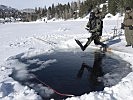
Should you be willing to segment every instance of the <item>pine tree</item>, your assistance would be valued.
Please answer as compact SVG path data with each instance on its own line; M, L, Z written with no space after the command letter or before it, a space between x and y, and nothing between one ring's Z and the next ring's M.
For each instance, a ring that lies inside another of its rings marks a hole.
M54 4L52 4L51 13L51 17L54 18L55 16L55 8Z
M123 0L124 4L125 7L129 6L129 7L133 8L133 0Z
M47 18L48 20L52 18L51 15L51 7L49 7L47 13Z
M116 0L108 0L108 9L109 13L113 14L114 16L116 14L117 10L117 5Z
M107 12L107 6L105 5L104 6L103 4L102 11L105 15Z

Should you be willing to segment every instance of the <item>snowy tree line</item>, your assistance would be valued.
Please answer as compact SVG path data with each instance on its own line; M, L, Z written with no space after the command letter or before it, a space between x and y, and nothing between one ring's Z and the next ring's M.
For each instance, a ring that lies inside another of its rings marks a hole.
M39 7L34 9L34 12L20 12L16 11L11 13L5 12L1 10L0 13L0 18L11 17L13 17L18 18L18 17L22 19L22 21L34 21L38 19L45 18L45 16L48 20L53 18L60 19L64 19L66 20L72 18L76 19L77 18L81 17L81 18L87 15L91 10L97 6L98 7L102 4L103 4L102 9L103 12L106 13L110 13L114 15L119 12L122 13L124 12L124 8L127 6L129 6L133 8L133 0L85 0L83 1L77 0L77 2L70 2L72 3L68 2L67 4L60 4L60 3L56 5L53 4L47 8L46 6L43 8Z
M47 8L46 7L44 8L35 8L35 11L37 15L41 18L42 17L47 17L49 19L55 18L60 19L58 18L67 19L73 18L75 19L79 17L81 17L81 18L87 15L92 9L96 7L100 7L101 4L103 4L102 9L103 13L110 13L114 15L117 13L124 13L125 9L125 7L130 6L132 9L133 7L133 0L86 0L82 1L78 0L77 2L73 2L62 5L63 4L59 4L55 6L56 5L52 4L53 5Z
M72 3L68 2L67 4L60 4L60 3L56 5L52 4L52 6L42 8L40 7L33 9L36 11L34 12L25 12L13 13L16 18L19 17L23 20L21 21L34 21L38 19L40 19L44 17L47 17L48 20L53 18L60 19L68 19L73 18L75 19L79 17L83 17L87 15L96 5L99 5L106 2L106 0L85 0L83 1L77 0L77 2L70 2ZM0 15L1 18L9 17L13 16L9 13L6 14L3 10L2 14L1 12Z
M82 1L78 0L77 2L73 2L69 3L69 2L66 4L59 4L55 6L56 5L52 4L53 5L47 8L46 7L44 8L35 8L35 12L41 17L47 17L49 19L55 18L60 19L58 18L64 19L68 19L73 18L75 19L79 17L83 17L87 15L96 5L99 6L101 4L106 2L106 0L88 0Z

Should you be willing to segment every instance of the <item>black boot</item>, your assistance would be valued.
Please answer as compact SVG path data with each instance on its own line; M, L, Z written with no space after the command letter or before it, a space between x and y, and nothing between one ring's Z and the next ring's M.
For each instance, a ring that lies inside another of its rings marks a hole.
M130 45L126 45L126 47L132 46Z
M79 45L83 52L85 49L83 45L82 45L80 41L75 39L76 43Z
M92 41L92 38L91 37L86 39L88 39L88 40L84 46L82 50L84 51L89 45Z
M102 45L103 50L101 51L106 52L107 52L107 50L108 46L105 44Z

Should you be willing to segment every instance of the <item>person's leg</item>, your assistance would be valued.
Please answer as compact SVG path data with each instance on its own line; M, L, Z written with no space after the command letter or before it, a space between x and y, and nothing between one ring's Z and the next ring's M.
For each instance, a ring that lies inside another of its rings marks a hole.
M76 43L79 45L83 52L85 50L83 45L82 45L80 41L75 39Z
M103 46L105 45L101 42L100 41L100 36L99 36L94 39L94 43L95 45L99 45Z
M107 45L101 42L100 41L100 36L94 39L95 46L96 45L101 45L101 50L103 48L102 52L103 51L105 51L106 53L107 49Z
M130 42L133 49L133 30L130 30L129 32L130 36L129 40L130 38Z
M93 35L89 38L88 39L88 40L84 46L84 51L94 39L97 38L97 35Z
M127 43L126 46L131 46L131 38L130 40L131 37L129 32L131 31L127 28L125 30L125 38Z
M90 39L89 37L88 40L84 46L84 50L87 48L92 41L91 37Z

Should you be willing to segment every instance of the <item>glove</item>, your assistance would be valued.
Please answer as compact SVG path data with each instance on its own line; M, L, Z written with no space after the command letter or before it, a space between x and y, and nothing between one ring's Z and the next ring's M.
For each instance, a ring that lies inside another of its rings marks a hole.
M133 19L132 16L129 16L129 19Z
M92 30L89 30L90 33L94 33L96 31Z
M122 22L121 24L121 29L124 29L124 25L125 26Z
M84 28L87 30L89 30L89 28L87 27Z
M129 28L129 30L133 30L133 25L130 25Z
M91 33L94 33L90 30L87 30Z
M89 28L89 25L88 24L85 26Z

